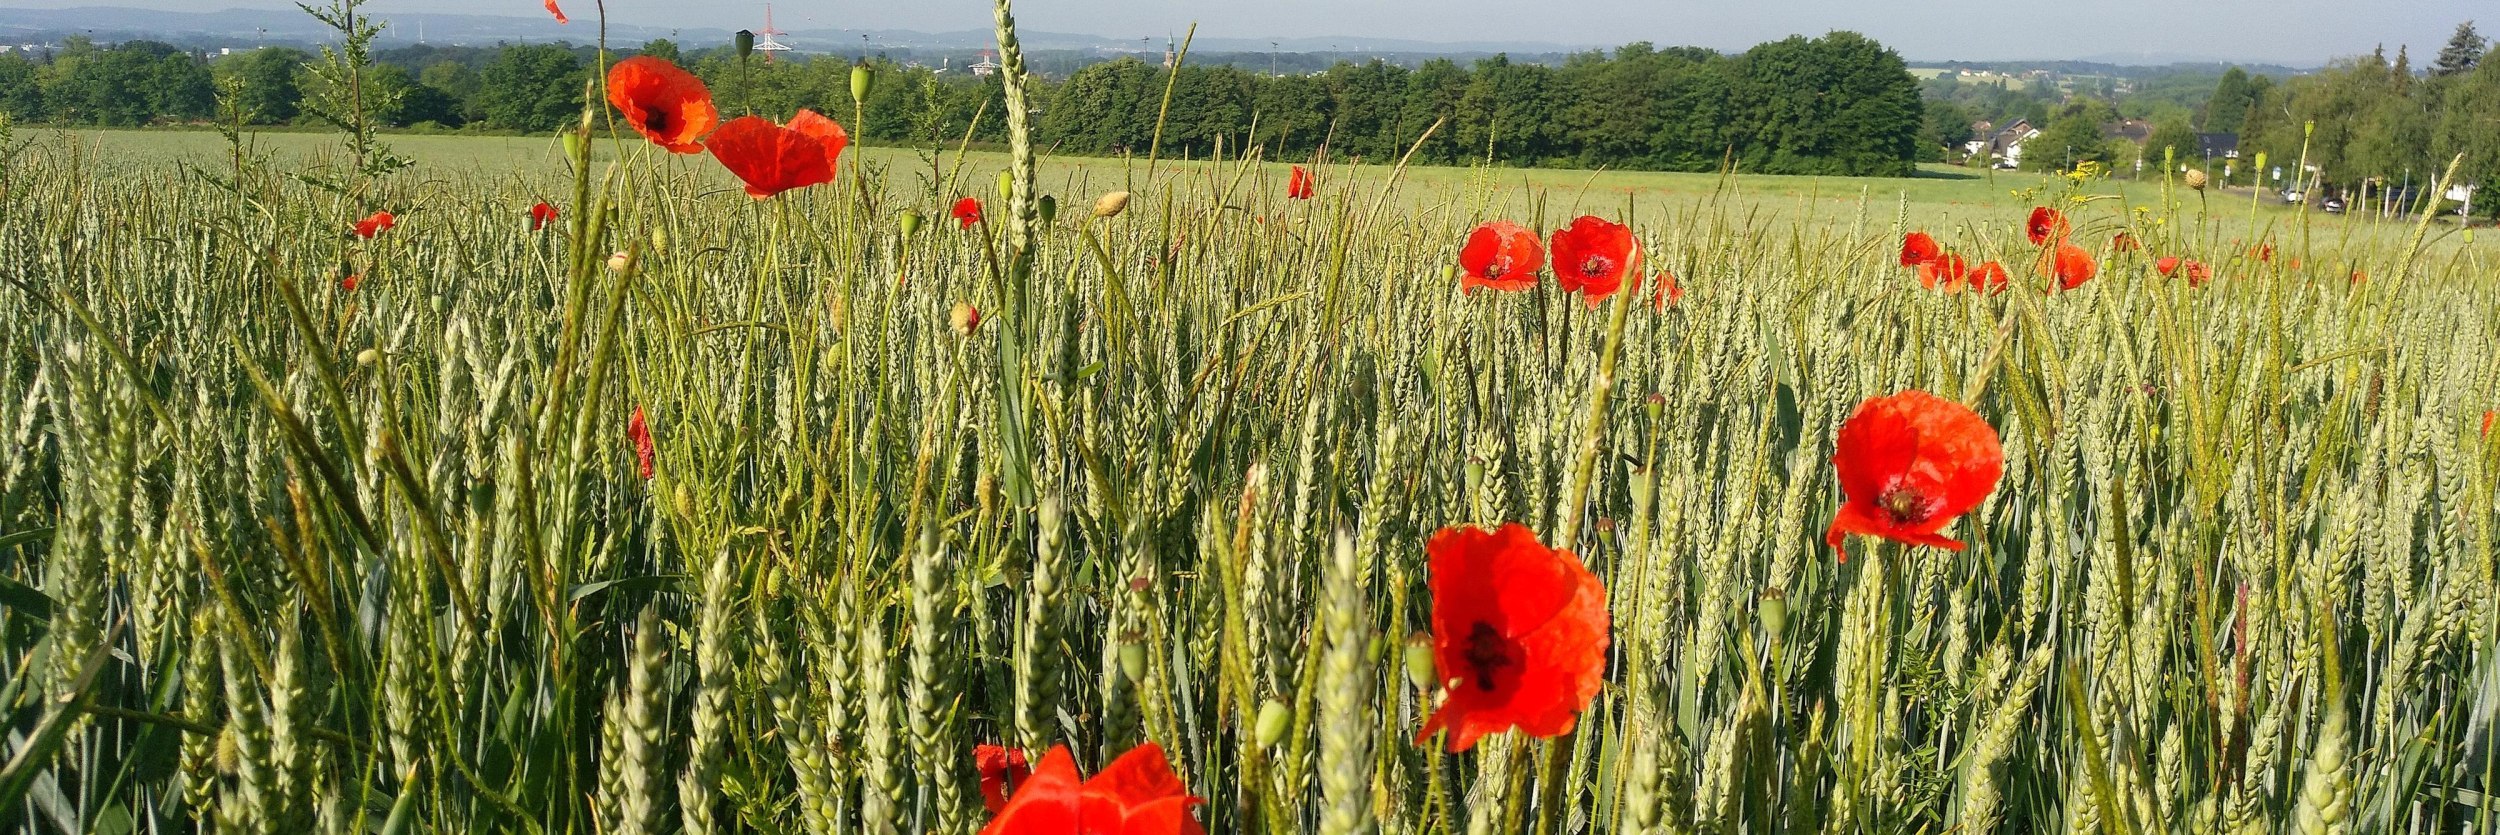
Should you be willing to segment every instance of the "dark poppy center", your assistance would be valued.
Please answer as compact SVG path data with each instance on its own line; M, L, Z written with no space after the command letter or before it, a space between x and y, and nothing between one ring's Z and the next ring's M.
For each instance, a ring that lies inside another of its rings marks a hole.
M1490 279L1500 279L1508 275L1512 269L1512 259L1508 254L1496 256L1486 268L1486 277Z
M1491 624L1479 621L1473 625L1466 639L1464 660L1468 667L1468 676L1479 690L1489 693L1497 689L1495 677L1502 669L1517 665L1517 646Z
M1934 506L1927 498L1905 485L1898 485L1878 495L1876 503L1891 519L1895 524L1906 525L1923 522L1933 514Z
M642 106L642 113L644 124L650 131L665 133L669 128L669 116L665 111L649 106Z
M1588 276L1600 276L1609 273L1614 265L1611 259L1600 256L1589 256L1581 266L1581 274Z

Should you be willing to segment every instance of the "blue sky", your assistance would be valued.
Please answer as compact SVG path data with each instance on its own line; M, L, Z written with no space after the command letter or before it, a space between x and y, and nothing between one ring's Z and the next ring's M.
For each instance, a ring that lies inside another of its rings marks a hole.
M1490 41L1609 45L1637 40L1732 49L1786 36L1847 28L1868 34L1915 60L2003 60L2141 56L2163 59L2184 57L2311 64L2405 43L2425 62L2461 21L2483 14L2489 31L2500 32L2500 4L2479 0L2094 0L2086 2L2033 2L2029 0L1744 0L1064 0L1027 0L1016 5L1020 23L1036 30L1157 39L1197 21L1201 35L1242 38L1370 36L1447 42ZM774 4L783 29L855 28L948 31L987 27L991 4L978 0L784 0ZM610 0L607 11L615 20L646 25L731 28L760 26L762 1ZM0 0L0 6L59 7L106 5L167 9L292 8L285 0ZM372 10L541 15L538 0L372 0ZM562 0L576 19L593 17L592 0Z

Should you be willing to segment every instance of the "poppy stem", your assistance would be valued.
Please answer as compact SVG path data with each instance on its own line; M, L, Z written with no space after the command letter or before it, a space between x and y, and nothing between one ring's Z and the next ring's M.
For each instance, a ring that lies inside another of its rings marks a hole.
M1572 482L1558 511L1554 549L1564 551L1575 550L1584 509L1594 476L1606 425L1606 417L1615 381L1616 368L1632 303L1628 294L1618 293L1611 300L1612 312L1596 378L1591 391L1587 424L1582 436ZM1635 271L1641 259L1636 251L1633 261Z

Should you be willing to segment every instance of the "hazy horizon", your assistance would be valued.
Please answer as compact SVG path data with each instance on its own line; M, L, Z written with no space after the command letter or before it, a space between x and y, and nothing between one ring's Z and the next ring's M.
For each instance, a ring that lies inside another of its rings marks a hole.
M2316 65L2383 46L2392 56L2400 44L2412 47L2422 65L2477 8L2489 9L2488 1L2438 0L2383 4L2293 0L2219 0L2198 4L2136 0L2105 0L2087 15L2062 7L1963 0L1924 0L1915 11L1847 0L1792 0L1739 4L1685 0L1585 0L1528 7L1513 0L1272 0L1256 4L1135 0L1062 0L1018 4L1018 23L1029 30L1123 38L1159 38L1197 23L1200 37L1239 39L1387 38L1434 42L1544 42L1572 48L1607 47L1636 41L1738 50L1763 41L1846 29L1868 34L1914 61L2048 61L2140 55L2157 63L2185 59ZM772 4L781 29L890 29L945 32L989 27L992 5L976 0L873 3L786 1ZM669 0L609 0L607 14L616 23L667 28L761 28L765 2L744 0L700 6ZM288 0L0 0L0 8L55 9L102 6L200 12L230 9L293 10ZM417 12L545 18L538 0L375 0L365 6L376 15ZM591 31L598 7L590 0L562 0L576 27Z

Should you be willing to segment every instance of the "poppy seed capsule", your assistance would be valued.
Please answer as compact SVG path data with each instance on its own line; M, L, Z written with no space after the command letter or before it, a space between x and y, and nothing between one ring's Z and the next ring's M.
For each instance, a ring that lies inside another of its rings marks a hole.
M1045 225L1051 224L1055 220L1056 204L1055 196L1049 195L1043 195L1038 200L1037 207L1040 222Z
M2203 170L2191 169L2182 177L2186 186L2193 190L2202 191L2208 186L2208 175Z
M754 48L755 36L752 31L743 29L736 32L733 41L738 56L742 61L749 58Z
M905 210L898 217L898 227L903 237L907 239L913 236L919 228L922 222L922 216L915 211Z
M1098 198L1093 207L1093 215L1097 218L1112 218L1124 213L1133 195L1127 191L1117 191L1104 194Z
M1269 699L1262 704L1255 723L1255 741L1261 747L1271 747L1279 743L1290 728L1293 713L1286 705L1276 699Z
M1012 171L1002 170L998 177L998 191L1002 200L1011 200L1013 196L1014 179Z
M1145 678L1147 655L1144 645L1132 642L1123 644L1119 650L1119 662L1123 675L1132 682L1143 682Z

